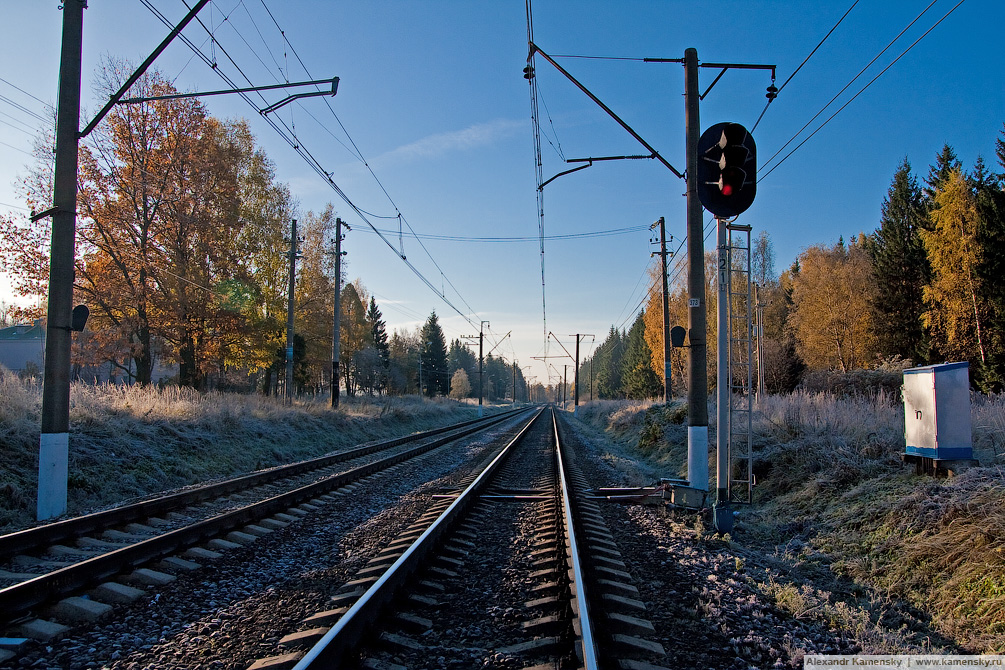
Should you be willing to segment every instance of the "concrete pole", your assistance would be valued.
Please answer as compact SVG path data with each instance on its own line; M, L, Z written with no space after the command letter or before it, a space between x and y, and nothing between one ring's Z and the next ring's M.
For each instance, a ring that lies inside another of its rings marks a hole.
M666 241L665 218L660 216L659 222L660 232L662 280L663 337L664 361L664 402L669 405L672 400L671 346L670 335L668 296L668 255Z
M578 416L579 396L579 359L581 334L576 334L575 360L574 377L574 416Z
M567 369L568 365L566 363L563 367L562 395L562 406L565 411L567 404L567 397L568 393L567 382Z
M43 521L66 513L67 505L71 324L74 273L80 98L83 11L86 6L85 0L64 0L63 5L62 39L58 99L54 188L54 209L52 220L49 284L39 451L37 519Z
M489 322L485 321L481 321L480 325L479 342L479 398L478 417L481 418L484 412L483 405L483 367L484 359L483 355L484 335L484 326Z
M289 256L289 277L288 300L287 327L286 368L286 402L291 404L293 397L293 375L294 363L293 359L294 345L294 304L295 278L297 251L297 221L292 219L291 230L291 236Z
M337 217L336 222L335 251L335 289L333 323L332 377L331 382L331 391L332 395L331 404L332 408L338 408L340 401L340 305L341 279L341 258L343 253L341 249L341 242L343 238L341 230L344 223Z
M688 319L688 476L691 487L708 491L708 441L706 311L703 230L703 209L697 195L697 144L700 133L697 50L689 47L685 52L686 145L688 289L689 302Z

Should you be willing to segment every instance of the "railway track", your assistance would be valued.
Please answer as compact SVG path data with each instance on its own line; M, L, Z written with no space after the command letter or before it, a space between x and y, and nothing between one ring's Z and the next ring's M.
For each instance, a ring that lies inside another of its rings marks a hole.
M509 412L320 457L113 509L0 536L0 559L6 561L0 575L6 586L0 589L0 625L20 620L22 630L31 622L31 612L62 597L97 586L86 599L74 595L60 602L55 611L70 620L98 618L113 603L126 601L143 595L134 585L102 581L128 572L124 581L151 585L170 580L172 575L140 567L159 559L168 571L193 569L200 558L213 558L217 550L246 544L310 512L332 492L423 455L439 447L499 424L513 415ZM41 635L53 627L42 626ZM208 548L196 546L209 540Z
M575 456L563 447L562 430L553 410L538 413L478 472L472 475L458 491L436 495L428 510L359 570L331 597L331 608L304 618L301 629L279 640L281 653L258 660L248 668L309 670L338 667L361 667L379 670L434 668L659 668L666 655L662 647L646 637L653 631L627 569L575 463Z

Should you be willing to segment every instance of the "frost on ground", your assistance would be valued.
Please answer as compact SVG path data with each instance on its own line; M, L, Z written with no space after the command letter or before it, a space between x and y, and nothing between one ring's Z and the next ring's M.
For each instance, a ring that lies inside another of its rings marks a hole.
M978 605L972 594L993 594L994 584L1005 584L1000 553L986 553L1005 540L1005 511L1000 541L994 522L979 541L986 548L978 561L963 533L974 533L974 517L988 518L1005 487L997 468L980 468L949 481L919 477L901 466L903 410L884 400L837 400L812 393L765 402L755 425L755 451L762 473L753 506L739 508L733 535L719 537L711 530L709 514L638 506L620 510L619 541L637 545L632 554L653 598L666 611L652 618L679 621L689 639L705 640L721 652L686 651L682 667L800 667L805 653L1001 653L1002 600ZM606 405L580 407L579 417L568 422L593 458L594 486L636 486L686 474L686 429L669 410L653 404L605 401ZM682 633L666 630L668 649ZM945 523L959 525L959 533L946 536ZM966 575L956 579L942 571L950 567ZM981 408L984 423L993 424L986 406ZM710 454L712 478L715 470L714 454ZM976 431L975 442L988 441Z

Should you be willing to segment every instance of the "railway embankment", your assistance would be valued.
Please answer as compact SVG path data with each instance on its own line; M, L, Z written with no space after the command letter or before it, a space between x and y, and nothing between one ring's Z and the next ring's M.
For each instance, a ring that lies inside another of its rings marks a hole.
M707 519L685 514L673 515L667 523L679 527L672 553L696 557L696 570L706 561L729 563L760 602L769 601L799 621L819 623L841 632L866 653L1003 653L1005 649L1005 468L1002 437L1005 433L1005 398L974 396L972 410L974 454L981 464L947 478L916 474L913 467L902 465L904 412L899 400L884 394L841 398L821 392L764 397L754 417L754 505L738 508L734 532L725 538L715 536ZM644 403L603 401L580 407L581 424L604 435L593 440L600 461L608 468L610 480L642 485L660 477L686 476L686 414L681 407ZM711 610L734 607L738 597L718 597L711 591L696 605ZM713 452L710 473L715 473Z
M171 386L165 389L74 384L71 391L70 472L68 482L68 515L76 515L167 491L205 483L251 471L291 463L374 440L386 439L476 417L476 408L447 399L422 400L417 397L391 398L362 396L342 399L339 410L332 410L323 398L306 398L287 404L279 398L250 395L196 392ZM37 461L41 404L41 383L0 373L0 517L0 535L33 525L37 484Z

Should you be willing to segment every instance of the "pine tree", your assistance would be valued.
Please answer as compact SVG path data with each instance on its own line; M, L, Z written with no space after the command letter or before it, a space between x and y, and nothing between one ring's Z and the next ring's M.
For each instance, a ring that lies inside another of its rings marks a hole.
M867 248L872 258L876 289L873 304L878 353L885 357L897 356L917 362L921 362L927 359L927 339L922 320L924 310L923 287L930 281L931 269L920 233L924 226L926 214L921 191L911 172L911 167L906 157L898 167L882 205L880 226L873 234Z

